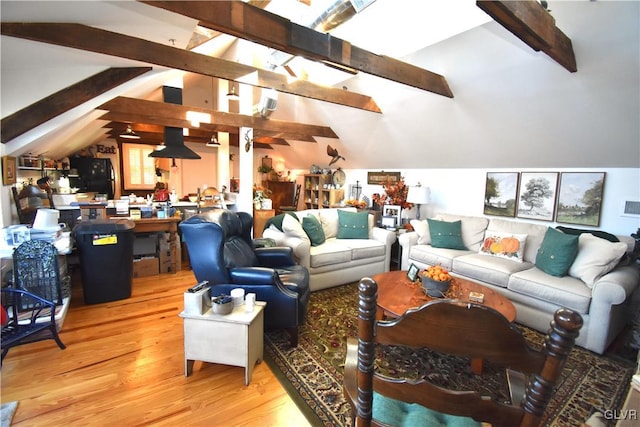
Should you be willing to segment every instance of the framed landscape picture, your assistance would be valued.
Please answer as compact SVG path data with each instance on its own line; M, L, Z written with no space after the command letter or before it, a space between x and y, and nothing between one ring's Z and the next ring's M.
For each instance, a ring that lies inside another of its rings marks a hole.
M519 172L487 172L485 188L484 205L484 214L487 215L514 217L516 213Z
M561 173L558 201L558 207L556 217L556 222L593 226L599 226L604 186L605 172L570 172L572 173Z
M517 217L548 221L553 221L555 210L555 203L557 194L558 176L558 172L520 172Z

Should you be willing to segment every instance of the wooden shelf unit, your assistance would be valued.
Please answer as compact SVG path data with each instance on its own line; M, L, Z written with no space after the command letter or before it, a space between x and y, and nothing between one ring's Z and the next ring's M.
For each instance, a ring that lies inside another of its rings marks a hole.
M319 174L304 174L303 196L306 209L317 209L333 207L337 206L344 199L344 189L332 189L331 175Z

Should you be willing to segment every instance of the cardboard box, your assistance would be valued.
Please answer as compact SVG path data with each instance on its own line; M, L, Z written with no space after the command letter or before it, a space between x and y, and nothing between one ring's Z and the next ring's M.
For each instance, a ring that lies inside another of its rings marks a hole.
M144 277L159 274L159 261L157 257L149 258L134 259L133 264L133 277Z

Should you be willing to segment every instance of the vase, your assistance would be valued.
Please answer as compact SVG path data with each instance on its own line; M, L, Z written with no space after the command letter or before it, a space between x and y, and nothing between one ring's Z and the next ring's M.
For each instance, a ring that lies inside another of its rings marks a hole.
M443 298L448 290L451 284L451 280L445 281L437 281L427 277L421 275L420 277L422 285L426 292L428 296L435 298Z

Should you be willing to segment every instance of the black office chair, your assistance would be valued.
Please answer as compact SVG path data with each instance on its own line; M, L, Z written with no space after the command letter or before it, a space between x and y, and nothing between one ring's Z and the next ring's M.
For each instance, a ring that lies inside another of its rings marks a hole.
M227 210L213 210L192 217L178 224L188 250L190 263L197 280L202 281L207 280L212 286L211 295L229 294L233 288L242 288L248 293L255 293L257 300L268 302L265 309L265 329L286 329L291 336L291 345L296 347L298 339L298 327L304 323L310 293L308 269L293 262L291 248L285 247L254 248L251 237L252 219L250 214L242 212L237 213Z

